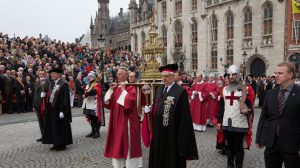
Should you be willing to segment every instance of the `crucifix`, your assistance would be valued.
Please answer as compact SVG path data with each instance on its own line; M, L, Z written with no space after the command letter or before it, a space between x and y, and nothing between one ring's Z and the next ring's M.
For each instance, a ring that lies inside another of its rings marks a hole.
M225 96L225 99L230 99L230 106L233 106L233 101L235 100L239 100L240 97L236 96L234 96L234 92L232 91L231 90L231 95L229 96Z

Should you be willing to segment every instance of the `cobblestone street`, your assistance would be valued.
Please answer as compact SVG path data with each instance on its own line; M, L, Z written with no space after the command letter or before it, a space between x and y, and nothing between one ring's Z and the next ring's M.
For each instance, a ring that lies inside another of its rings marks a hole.
M96 167L107 168L111 167L111 160L103 157L104 150L107 131L107 126L101 128L101 137L98 139L85 138L85 135L91 130L87 123L85 117L81 115L81 109L75 108L73 111L73 119L72 128L74 144L67 147L67 150L59 152L49 150L50 145L46 145L36 142L36 139L40 137L40 133L36 119L35 113L4 115L0 116L0 167L26 167L24 168L43 167ZM193 168L226 168L226 157L219 154L215 148L216 142L216 130L211 128L205 133L195 132L197 141L199 156L199 160L188 162L188 167ZM253 143L251 150L245 152L244 168L263 168L263 150L258 150ZM144 167L147 167L148 159L148 149L143 148ZM255 113L254 132L254 138L255 136L256 126L261 109L256 109ZM106 112L106 123L109 119L109 114Z

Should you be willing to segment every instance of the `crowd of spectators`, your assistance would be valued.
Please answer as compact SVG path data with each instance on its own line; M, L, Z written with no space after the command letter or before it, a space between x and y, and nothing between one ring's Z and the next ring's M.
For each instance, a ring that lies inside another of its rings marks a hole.
M4 105L3 110L4 112L8 113L32 111L32 96L34 85L38 80L38 72L42 69L48 72L52 69L59 68L64 71L62 78L66 80L69 83L73 96L77 95L83 94L85 86L88 82L86 76L90 71L94 71L98 75L102 74L103 68L104 70L104 83L110 82L116 79L116 72L119 66L126 67L131 71L135 71L138 79L140 79L141 59L138 55L135 55L129 51L125 50L115 50L107 48L103 52L98 48L93 48L75 43L63 42L59 40L53 40L53 41L41 38L29 37L19 38L21 37L10 37L6 34L0 33L0 86L2 98L0 103ZM81 105L81 99L76 103L77 107ZM16 106L11 105L16 102ZM22 96L22 100L18 99ZM22 89L24 84L24 90Z

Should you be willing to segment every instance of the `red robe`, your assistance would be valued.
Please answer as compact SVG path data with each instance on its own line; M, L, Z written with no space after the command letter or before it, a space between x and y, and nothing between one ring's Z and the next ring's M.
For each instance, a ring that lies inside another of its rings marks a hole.
M213 120L212 121L215 125L217 122L216 116L218 115L218 100L219 90L217 85L216 82L212 82L212 83L207 82L207 90L208 94L207 99L207 111L206 109L207 115L207 119ZM212 96L210 93L210 91L213 94Z
M193 123L199 125L206 125L207 120L206 111L206 99L207 95L206 86L208 84L204 83L200 83L202 84L196 83L195 83L191 86L190 90L189 95L191 98L190 105L190 109ZM193 92L195 91L196 92L200 92L203 99L200 101L199 97L199 93L198 94L193 96Z
M250 86L252 85L248 85L247 88L247 99L249 99L252 105L252 107L253 113L252 113L248 116L249 118L248 117L249 127L248 132L246 136L246 148L248 148L249 149L251 145L252 141L252 131L254 116L254 107L255 97L255 93L252 87Z
M122 159L127 159L129 144L129 137L128 135L130 131L130 158L142 157L141 144L141 139L139 122L138 117L136 94L136 88L133 86L126 86L126 90L128 93L125 98L124 106L122 106L116 102L120 96L122 92L120 87L115 88L107 106L110 110L110 118L104 156L109 158ZM129 124L130 126L130 130L127 129Z

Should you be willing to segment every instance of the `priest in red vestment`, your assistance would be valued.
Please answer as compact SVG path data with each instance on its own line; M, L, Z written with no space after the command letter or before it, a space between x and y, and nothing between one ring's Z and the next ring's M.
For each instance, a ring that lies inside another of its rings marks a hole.
M219 90L215 80L215 76L214 74L210 74L208 77L207 88L206 86L208 94L207 99L207 111L206 109L207 115L207 125L210 127L214 126L212 125L213 123L216 124L217 122L217 120L215 116L217 116L218 112L218 100Z
M136 168L143 166L142 162L141 139L140 130L137 107L137 95L136 87L132 86L127 86L125 85L128 75L127 69L123 68L119 68L117 74L119 85L116 83L112 83L110 87L105 96L105 103L107 108L110 109L110 117L108 131L105 148L104 156L108 158L112 158L112 163L115 168L125 168L123 167Z
M206 82L203 81L203 76L202 74L198 74L196 80L196 82L191 86L190 91L190 95L189 95L191 99L190 102L190 109L192 117L193 124L194 130L202 132L202 131L206 131L206 124L207 120L206 111L206 98L208 93L206 89Z

